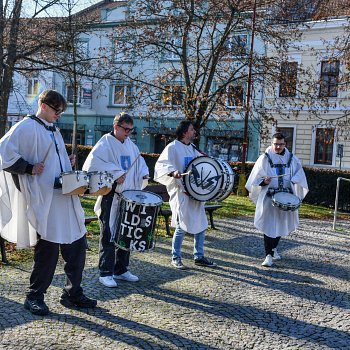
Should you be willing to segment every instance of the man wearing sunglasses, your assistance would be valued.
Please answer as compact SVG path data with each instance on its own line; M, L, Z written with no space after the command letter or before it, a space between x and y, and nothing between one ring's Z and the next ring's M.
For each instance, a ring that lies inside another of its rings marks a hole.
M34 264L30 279L30 284L24 304L25 308L35 315L45 315L49 313L49 309L44 300L44 296L52 281L58 260L60 249L64 262L64 270L66 274L66 280L60 300L61 304L68 307L92 308L96 306L96 300L89 299L83 293L81 285L86 253L84 215L78 196L62 195L62 189L54 189L55 181L63 171L71 171L75 158L68 156L63 139L58 129L53 125L64 111L67 105L62 95L53 90L46 90L40 94L38 102L38 110L36 116L28 116L12 127L0 141L0 185L3 195L0 204L0 230L3 237L9 241L17 243L18 248L34 246Z
M281 133L275 133L272 137L272 142L263 155L258 158L246 183L246 187L250 194L250 198L256 203L256 208L254 222L255 227L264 234L265 258L261 266L270 267L273 265L273 260L278 260L282 258L277 251L277 246L281 237L286 236L293 231L297 229L299 222L298 211L291 207L276 207L273 201L274 197L277 193L282 194L282 198L291 198L298 203L305 197L308 191L308 187L305 174L299 159L290 152L285 146L285 136Z
M119 227L116 227L116 219L119 212L120 200L120 194L126 190L140 190L144 179L148 178L149 171L144 159L140 156L140 152L137 146L133 143L129 137L134 130L132 117L124 112L114 118L113 131L103 136L95 145L86 160L83 166L83 170L90 172L95 171L106 171L112 174L115 181L111 192L106 195L99 197L95 205L95 211L100 221L100 238L99 267L100 273L99 282L107 287L117 287L117 280L135 282L140 279L128 270L130 252L120 248L116 249L114 242L111 242L112 233L119 232Z

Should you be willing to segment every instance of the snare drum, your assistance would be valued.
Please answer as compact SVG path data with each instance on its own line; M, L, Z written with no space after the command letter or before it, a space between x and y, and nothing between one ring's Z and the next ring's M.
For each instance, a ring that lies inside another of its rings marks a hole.
M141 252L147 250L153 249L155 244L155 230L158 213L163 202L161 197L151 192L139 190L126 190L121 194L118 218L117 223L117 232L112 239L119 248L129 251L137 251Z
M93 171L95 172L89 172L88 174L89 194L97 196L101 195L105 195L109 193L111 191L113 182L113 178L111 174L105 171L103 172Z
M196 200L204 202L207 201L222 201L231 193L234 183L234 177L235 175L230 165L226 162L222 160L205 156L201 156L191 160L187 166L184 172L190 172L190 174L183 177L183 181L185 189L189 196Z
M62 184L62 193L64 194L71 195L75 195L84 194L84 193L88 187L88 179L87 172L83 171L69 171L67 172L62 172L60 175L60 181Z
M277 192L271 197L272 201L272 205L284 211L293 211L297 210L300 206L301 205L301 201L298 197L293 194L286 192Z

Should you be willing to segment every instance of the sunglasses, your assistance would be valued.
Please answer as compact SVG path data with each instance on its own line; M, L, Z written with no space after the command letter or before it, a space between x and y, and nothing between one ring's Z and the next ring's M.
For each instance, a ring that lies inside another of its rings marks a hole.
M62 109L58 109L49 104L45 102L45 104L55 111L55 115L57 116L63 114L64 112L64 110Z
M122 128L127 133L133 132L134 130L134 128L126 128L121 125L117 124L117 126Z

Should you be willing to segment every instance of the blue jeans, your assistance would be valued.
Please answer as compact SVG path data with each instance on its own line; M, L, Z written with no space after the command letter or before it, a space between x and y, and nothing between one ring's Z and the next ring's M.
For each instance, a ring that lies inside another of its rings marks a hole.
M181 248L184 237L186 232L179 227L179 225L177 225L173 236L172 243L172 259L181 258ZM203 258L204 254L204 246L205 234L205 230L197 234L194 234L194 245L193 254L195 259Z

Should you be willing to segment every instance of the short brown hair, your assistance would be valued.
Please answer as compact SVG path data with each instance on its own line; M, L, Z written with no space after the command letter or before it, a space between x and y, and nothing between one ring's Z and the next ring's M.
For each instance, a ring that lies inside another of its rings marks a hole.
M275 132L277 133L273 134L272 139L274 139L274 138L279 140L284 139L285 139L285 138L284 134L280 132Z
M132 124L133 126L133 118L128 114L124 112L119 113L121 114L116 115L114 119L113 124L116 125L123 123L123 122L127 124Z
M57 110L61 109L65 111L67 107L67 103L64 97L59 93L55 90L46 89L39 96L39 102L42 103L46 103L51 106L57 109Z

